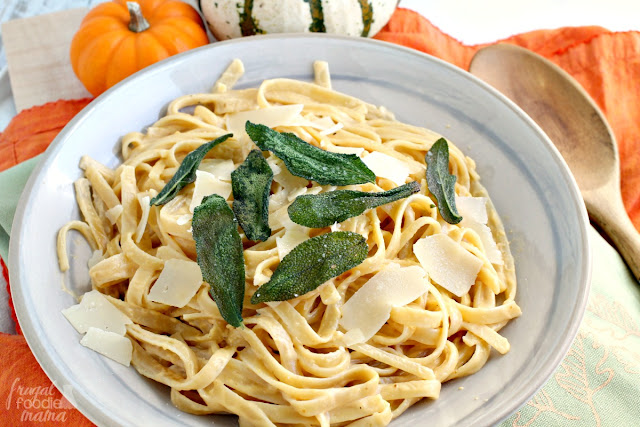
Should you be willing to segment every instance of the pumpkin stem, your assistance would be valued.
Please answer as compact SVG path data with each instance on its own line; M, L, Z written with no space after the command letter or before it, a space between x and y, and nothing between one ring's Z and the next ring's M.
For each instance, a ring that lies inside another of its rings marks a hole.
M142 14L140 6L138 3L129 1L126 3L128 8L130 16L130 20L128 28L133 32L138 33L147 30L150 26L149 22L145 18Z

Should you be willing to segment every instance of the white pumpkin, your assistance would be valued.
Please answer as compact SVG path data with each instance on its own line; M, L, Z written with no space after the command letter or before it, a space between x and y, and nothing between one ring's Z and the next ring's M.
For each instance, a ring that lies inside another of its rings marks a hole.
M353 36L372 37L387 23L396 8L398 0L200 0L200 8L212 33L218 40L222 40L257 34L280 33L321 32Z

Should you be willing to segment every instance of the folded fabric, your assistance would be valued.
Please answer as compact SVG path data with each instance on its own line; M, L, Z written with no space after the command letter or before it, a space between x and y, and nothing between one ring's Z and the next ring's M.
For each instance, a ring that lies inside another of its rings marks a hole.
M33 168L37 163L39 156L28 160L1 173L0 186L3 190L1 195L0 212L0 257L6 261L8 258L9 233L22 190Z
M640 417L640 408L636 405L640 381L640 290L619 256L592 228L590 234L594 249L594 276L590 301L583 325L569 353L551 379L535 397L505 421L502 425L633 425ZM640 156L640 88L636 83L640 78L640 37L638 33L612 33L599 26L536 31L512 37L504 41L532 49L562 66L581 82L607 115L618 139L622 164L623 194L627 208L636 226L640 225L640 173L636 172ZM7 402L2 424L37 423L80 425L92 424L68 404L44 374L21 336L0 334L0 402ZM19 163L43 151L57 133L89 100L85 99L52 103L20 113L0 136L0 171L15 166L0 174L0 186L3 190L0 200L0 250L7 245L17 198L37 160ZM388 24L376 37L426 52L466 69L473 54L481 46L466 46L440 31L421 15L399 8ZM54 407L37 409L30 405L47 401ZM65 385L55 384L63 390Z
M23 110L7 127L0 135L0 172L33 157L43 152L63 127L81 110L93 99L86 97L86 99L57 101Z

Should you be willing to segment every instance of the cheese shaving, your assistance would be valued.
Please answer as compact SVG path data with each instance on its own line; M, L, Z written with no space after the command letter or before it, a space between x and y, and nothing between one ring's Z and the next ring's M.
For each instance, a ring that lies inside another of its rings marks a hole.
M84 294L80 303L63 310L62 313L77 331L84 334L91 327L122 335L126 333L126 325L133 322L124 314L109 302L98 290L93 290Z
M466 294L474 283L482 265L482 261L471 254L458 243L445 234L438 234L419 239L413 246L413 250L421 265L433 281L455 295L460 296Z
M464 219L471 219L481 224L486 224L488 220L486 206L487 198L483 197L467 197L464 196L460 197L456 197L455 200L456 206L459 213Z
M488 216L486 207L487 197L456 197L456 205L460 214L463 218L459 225L463 227L474 230L481 240L488 259L491 263L499 265L503 264L502 254L498 248L490 228L486 225L488 221Z
M158 278L149 292L148 297L150 301L156 302L180 308L185 306L194 296L203 282L201 270L197 263L179 259L170 259L165 262L164 267Z
M303 178L293 175L286 167L283 161L275 156L271 155L266 159L274 174L273 180L282 186L287 193L298 190L307 186L309 181Z
M231 174L235 169L235 165L233 161L229 159L203 159L199 165L198 169L212 174L217 178L221 180L231 182Z
M308 239L309 239L309 228L301 226L292 222L286 226L284 236L276 238L276 244L280 260L281 260L294 248L299 244Z
M494 239L490 228L486 225L472 219L468 219L463 217L463 219L460 224L462 227L474 230L479 237L482 243L488 260L493 264L502 265L503 261L502 255Z
M410 172L410 169L406 162L403 161L383 153L377 151L364 156L362 160L375 174L376 176L388 179L399 185L405 184Z
M381 271L368 280L343 306L343 313L339 323L346 331L359 330L364 343L371 338L385 323L389 318L392 307L407 305L428 291L428 285L425 272L420 266L400 267L394 266Z
M196 175L195 187L189 208L189 211L193 213L196 207L200 205L204 197L208 196L212 194L217 194L226 199L229 197L232 191L231 183L223 181L212 174L208 172L197 170Z
M84 346L93 350L125 366L129 366L132 359L133 349L131 341L127 338L121 335L96 328L90 327L85 335L80 342Z
M338 123L333 126L323 130L322 131L318 133L323 136L329 135L335 133L344 127L345 126L341 123Z

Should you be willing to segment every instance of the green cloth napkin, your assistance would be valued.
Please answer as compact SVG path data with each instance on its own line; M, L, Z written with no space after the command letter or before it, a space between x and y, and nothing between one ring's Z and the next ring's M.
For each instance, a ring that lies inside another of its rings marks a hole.
M41 157L41 155L37 156L0 173L0 255L7 265L8 263L9 237L14 216L21 193L31 173Z
M578 334L562 363L540 391L514 414L499 426L610 426L623 427L640 425L640 285L635 279L617 251L606 242L593 227L589 227L589 236L593 252L592 284L586 312Z
M619 427L640 425L640 287L617 252L590 226L589 235L593 250L593 272L591 292L586 313L578 334L568 354L551 378L531 400L501 424L501 426L614 426ZM39 160L39 156L0 173L0 186L3 190L0 197L0 253L6 261L10 230L18 200L29 175Z

